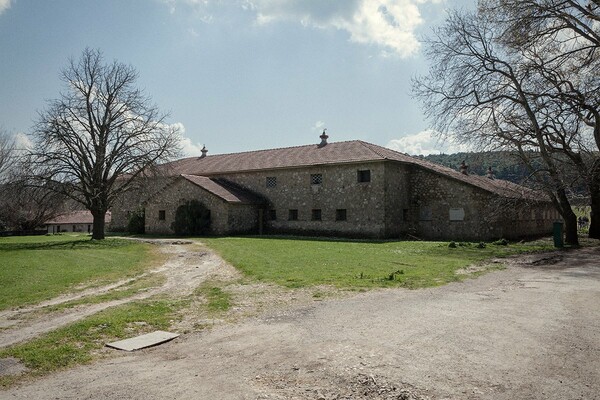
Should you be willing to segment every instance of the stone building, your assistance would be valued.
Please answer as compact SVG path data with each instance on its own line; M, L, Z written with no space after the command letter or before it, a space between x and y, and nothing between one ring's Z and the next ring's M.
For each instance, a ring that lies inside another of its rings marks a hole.
M387 238L410 237L441 240L484 240L542 235L551 232L553 223L559 216L541 194L507 181L468 174L466 169L460 172L363 141L328 143L324 133L321 144L208 156L204 148L202 156L182 159L162 166L163 178L156 180L154 185L146 185L146 196L134 193L127 194L112 210L112 228L116 230L126 227L128 214L141 206L145 208L146 233L173 233L172 226L177 206L193 198L201 202L211 211L212 233L222 235L237 233L286 233L351 237Z

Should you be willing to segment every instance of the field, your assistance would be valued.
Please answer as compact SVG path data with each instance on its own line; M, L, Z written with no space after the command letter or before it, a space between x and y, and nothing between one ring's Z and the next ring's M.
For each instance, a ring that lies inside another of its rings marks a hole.
M204 238L200 241L214 250L246 276L242 276L196 241L185 244L165 246L164 239L155 239L161 246L115 238L95 242L82 235L0 238L0 308L16 325L0 330L0 339L9 337L12 331L35 326L37 320L56 321L84 309L98 309L73 323L53 326L53 330L41 332L36 338L4 347L0 352L0 359L15 358L29 370L25 376L42 375L113 354L103 348L104 343L157 329L171 329L185 318L193 330L205 329L208 321L221 318L241 304L259 309L262 295L251 290L269 290L275 302L301 297L305 286L315 299L339 290L363 290L382 287L420 288L440 285L504 267L502 263L489 262L490 259L528 251L549 249L549 242L509 245L458 243L454 248L443 242L356 241L282 237L250 237ZM91 294L41 307L33 305L67 293L80 293L84 289ZM23 376L0 376L0 385L8 386L20 380ZM107 291L101 290L105 286L131 277L131 282ZM158 272L151 270L159 264L171 266Z
M143 271L151 256L149 245L121 239L107 239L103 241L92 241L86 235L55 235L49 236L13 237L0 238L0 310L35 303L52 298L62 293L76 291L90 286L106 284L127 277L138 275Z
M342 288L397 287L418 288L438 285L462 279L466 274L457 274L457 271L472 264L482 263L486 260L518 253L551 249L549 242L537 242L507 245L486 244L482 249L476 243L458 243L454 249L444 242L372 241L353 241L299 238L272 237L268 238L247 237L203 238L203 243L214 249L227 261L247 275L261 281L273 282L290 288L317 285L331 285ZM483 270L495 267L490 265L479 268Z

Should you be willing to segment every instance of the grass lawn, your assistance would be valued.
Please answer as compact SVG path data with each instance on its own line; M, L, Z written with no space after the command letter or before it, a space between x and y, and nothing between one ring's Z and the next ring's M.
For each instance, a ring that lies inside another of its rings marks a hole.
M150 245L121 239L108 238L102 241L91 241L87 235L54 235L46 236L12 237L0 238L0 310L35 303L52 298L62 293L85 287L104 284L141 273L147 266L150 259Z
M182 300L155 299L142 302L133 302L117 307L110 308L92 316L67 326L58 329L26 343L16 345L0 350L0 358L13 357L18 359L29 369L29 373L25 375L9 376L0 376L0 387L7 387L29 376L39 376L58 370L89 362L100 356L114 354L115 351L103 349L105 343L136 335L153 331L159 329L168 329L174 318L177 318L177 311L188 303Z
M273 282L289 287L298 287L323 284L346 288L390 287L399 286L411 288L434 286L461 279L465 276L456 274L458 269L496 257L500 257L527 251L552 249L550 242L534 242L502 246L488 243L485 248L479 248L475 243L461 243L455 248L449 248L448 243L438 242L386 241L382 242L273 237L269 238L246 237L202 238L203 243L214 249L226 260L246 274L259 280Z

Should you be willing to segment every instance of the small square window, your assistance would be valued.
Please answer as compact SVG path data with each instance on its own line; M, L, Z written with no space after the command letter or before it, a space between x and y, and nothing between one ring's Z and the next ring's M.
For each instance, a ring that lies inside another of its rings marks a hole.
M266 187L269 188L275 188L277 185L277 177L266 177Z
M370 170L358 170L357 173L357 181L360 182L369 182L371 181L371 177Z
M311 219L314 221L320 221L322 220L322 216L321 209L312 209Z
M296 209L290 209L289 212L288 216L288 220L293 221L299 220L298 219L298 210Z
M347 210L345 209L337 209L336 212L336 221L346 221L347 219Z
M270 209L269 212L269 220L273 221L277 219L276 209Z
M322 182L322 174L311 174L310 178L311 180L311 185L320 185Z
M161 220L165 220L166 218L166 211L164 210L159 210L158 215L158 219Z

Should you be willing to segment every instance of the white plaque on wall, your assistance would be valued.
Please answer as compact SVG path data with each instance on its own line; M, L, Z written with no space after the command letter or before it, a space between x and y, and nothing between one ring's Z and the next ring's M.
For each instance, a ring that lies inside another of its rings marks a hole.
M449 220L452 221L463 221L465 215L464 208L450 208L449 213Z

